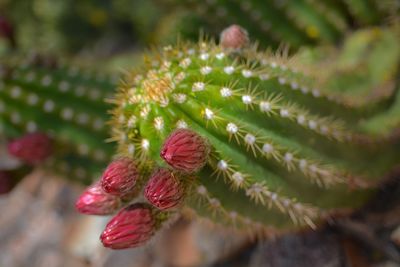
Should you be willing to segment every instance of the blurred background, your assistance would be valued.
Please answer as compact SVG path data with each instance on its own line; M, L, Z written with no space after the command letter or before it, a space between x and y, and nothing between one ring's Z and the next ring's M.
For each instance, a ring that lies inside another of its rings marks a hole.
M68 169L61 171L21 167L21 163L7 154L5 137L0 135L0 170L5 170L0 175L0 267L29 266L127 266L154 267L169 266L173 267L218 266L259 266L384 267L400 266L400 196L400 183L395 182L382 189L374 202L341 223L333 225L328 224L318 231L290 234L274 240L256 241L246 236L235 235L210 225L183 217L177 220L170 229L159 234L152 243L143 248L120 251L105 250L99 241L99 235L109 217L82 216L75 211L74 202L92 178L75 180L76 173ZM232 23L237 23L247 28L251 37L258 40L261 47L275 49L284 44L288 45L291 53L303 46L338 44L347 33L353 29L380 24L398 12L386 1L365 1L371 6L366 10L350 10L344 1L326 0L320 4L316 1L227 1L207 0L201 1L143 0L0 0L0 61L11 55L22 55L26 59L32 59L39 54L51 59L72 62L83 68L87 65L95 65L116 81L123 70L136 66L142 59L144 52L161 45L173 44L179 40L197 40L202 33L217 40L219 32ZM301 3L318 7L306 16L297 3ZM95 178L103 166L99 164L99 169L91 174Z

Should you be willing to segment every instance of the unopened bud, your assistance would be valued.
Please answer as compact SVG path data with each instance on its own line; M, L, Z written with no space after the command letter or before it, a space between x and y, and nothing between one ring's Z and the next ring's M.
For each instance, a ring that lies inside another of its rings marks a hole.
M145 196L149 202L160 210L164 210L176 207L181 203L184 193L184 187L182 183L174 174L174 173L167 169L161 168L156 171L151 177L147 183L144 192Z
M233 49L237 50L242 48L248 45L249 41L248 32L243 28L237 25L231 25L231 26L222 31L221 35L220 36L220 45L224 48L229 49Z
M136 164L132 159L128 158L120 158L110 163L104 172L101 179L101 183L104 191L110 194L118 196L123 196L130 193L133 189L139 177L139 175Z
M46 159L52 154L53 150L53 143L51 139L47 135L43 133L31 133L19 138L12 141L8 144L8 150L10 154L23 161L29 164L34 165L42 162Z
M77 210L81 213L91 215L108 215L113 213L119 208L121 203L119 198L115 196L105 193L99 183L96 183L85 190L78 199L75 205Z
M195 132L191 130L187 129L179 129L175 131L168 137L163 146L160 154L163 159L171 166L175 169L186 173L190 173L195 172L201 169L206 163L209 152L209 145L207 141L202 137Z
M123 249L137 247L142 245L151 238L155 231L155 220L153 216L151 208L147 205L138 203L129 206L120 211L116 216L112 218L110 222L106 225L105 229L101 235L100 239L104 246L113 249Z

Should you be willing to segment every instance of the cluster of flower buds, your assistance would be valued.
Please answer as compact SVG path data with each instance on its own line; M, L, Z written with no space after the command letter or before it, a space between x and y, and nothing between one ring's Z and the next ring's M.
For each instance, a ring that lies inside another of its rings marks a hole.
M76 203L76 209L81 213L89 215L109 215L115 213L125 201L126 197L131 195L135 191L135 187L139 177L139 173L138 168L134 160L123 157L115 160L108 165L99 181L84 191L78 199ZM104 246L114 249L122 249L135 247L144 244L152 235L155 229L154 225L154 221L151 209L142 204L134 204L122 209L107 225L100 238Z
M8 150L9 154L30 165L35 165L41 163L45 160L52 155L53 149L53 142L49 136L43 133L36 132L38 133L31 133L16 139L12 141L8 144Z
M142 245L152 237L161 221L165 219L157 215L178 207L182 202L185 192L185 184L183 178L186 174L190 174L199 170L206 163L209 152L209 146L206 140L193 131L185 129L181 129L174 132L168 137L163 146L160 155L173 169L158 167L149 177L142 193L150 204L142 203L129 204L113 217L106 226L100 238L104 246L114 249L121 249L137 247ZM131 158L119 158L109 164L102 176L100 181L86 190L80 197L76 203L76 208L80 213L95 215L105 215L113 213L124 203L128 202L124 197L129 196L134 192L139 192L136 187L140 187L139 179L141 178L139 165Z

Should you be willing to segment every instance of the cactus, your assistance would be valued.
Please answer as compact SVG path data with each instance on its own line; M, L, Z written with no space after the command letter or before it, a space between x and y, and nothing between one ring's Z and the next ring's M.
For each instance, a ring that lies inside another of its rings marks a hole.
M127 176L128 171L114 172L113 161L104 173L102 183L98 181L83 194L76 204L78 210L86 214L110 214L125 206L109 223L101 236L104 246L119 249L140 246L179 213L196 214L221 224L262 236L267 236L308 227L314 228L328 218L357 209L365 203L399 162L400 140L397 130L400 126L400 99L398 77L400 54L398 26L362 30L350 36L341 47L327 46L300 50L295 56L288 57L286 49L276 52L257 50L256 46L248 43L246 35L240 27L230 28L219 46L211 40L201 39L199 43L178 43L176 47L168 46L145 57L143 66L127 73L114 96L110 94L113 83L99 76L85 75L75 69L57 65L51 60L37 59L29 64L11 61L2 63L0 94L1 131L11 138L39 130L51 136L55 142L54 155L43 164L52 168L69 164L77 168L70 178L89 173L95 181L115 150L103 140L118 142L116 160L130 159L129 172L134 171L134 180ZM111 139L99 122L110 119ZM113 195L107 193L109 183L113 185ZM105 103L101 102L102 95L109 100ZM107 109L111 110L111 119L107 115Z
M108 135L108 129L105 124L108 119L107 110L111 105L104 103L104 98L111 95L114 86L111 77L100 72L88 71L57 62L54 58L35 55L23 60L19 58L10 58L2 63L0 67L0 134L8 138L10 152L24 161L37 163L48 170L55 171L73 180L88 184L96 177L96 179L108 162L113 151L113 145L104 141ZM44 148L43 144L49 145L44 134L53 139L53 148ZM34 136L39 136L41 140L35 142L31 141ZM38 149L32 151L29 147L42 146ZM50 155L50 149L52 153L50 158L44 161L43 160Z
M399 161L400 139L396 131L400 125L400 97L397 78L400 59L399 33L397 26L383 28L374 28L353 33L340 48L326 47L304 50L289 58L283 50L279 53L262 52L242 41L242 47L230 47L223 39L220 46L209 40L201 40L198 44L182 43L176 47L166 46L158 54L146 56L145 67L127 74L113 100L112 139L118 143L118 156L131 158L136 161L140 176L137 188L153 179L151 173L162 168L165 182L157 184L155 190L143 189L160 223L180 211L191 210L216 222L263 235L272 235L309 226L313 228L323 221L337 214L342 214L358 208L366 202ZM153 200L165 196L169 206L160 208ZM185 190L184 198L171 200L171 192L179 192ZM209 150L205 159L195 153ZM207 164L200 170L191 166L203 166L203 160ZM181 186L168 180L178 179ZM124 246L114 245L119 248L134 247L136 245ZM243 34L234 27L236 34Z

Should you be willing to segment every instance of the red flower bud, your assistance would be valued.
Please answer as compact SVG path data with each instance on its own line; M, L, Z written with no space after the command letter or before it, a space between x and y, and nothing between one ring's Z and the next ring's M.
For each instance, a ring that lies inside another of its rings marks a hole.
M8 150L10 154L29 164L34 165L42 162L52 154L53 148L53 143L51 139L47 135L43 133L31 133L19 138L12 141L8 144Z
M100 237L101 241L105 247L108 247L114 249L121 249L137 247L142 245L151 238L155 231L155 221L150 207L144 204L137 203L129 206L120 211L106 226Z
M179 129L175 131L168 137L163 146L160 154L163 159L170 165L175 169L179 170L183 172L190 173L195 172L202 168L206 163L209 152L209 146L207 141L202 137L193 131L186 129Z
M118 196L122 196L130 193L134 187L139 177L139 175L136 164L132 159L126 158L120 158L110 163L104 172L101 181L103 189L106 193Z
M107 215L111 214L117 210L120 206L120 200L117 196L110 195L104 192L100 184L101 183L96 183L85 190L78 199L75 205L77 210L81 213L91 215Z
M14 186L14 182L11 175L8 172L4 171L0 171L0 195L9 193L12 190Z
M144 191L144 195L150 203L159 209L164 210L169 209L175 207L180 204L184 194L184 188L181 182L175 176L170 170L166 169L159 169L153 174L147 183Z
M224 48L236 49L240 49L244 47L249 44L249 39L247 31L243 28L237 25L233 25L223 30L220 36L220 45Z

